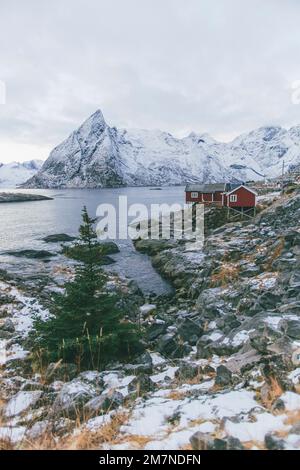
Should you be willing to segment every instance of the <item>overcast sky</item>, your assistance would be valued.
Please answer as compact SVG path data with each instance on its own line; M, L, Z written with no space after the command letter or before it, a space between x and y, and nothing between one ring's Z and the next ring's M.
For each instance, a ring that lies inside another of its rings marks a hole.
M263 125L280 125L288 127L300 123L300 104L292 104L292 83L300 79L300 0L165 0L0 0L0 78L6 85L6 104L0 104L0 162L38 158L45 159L52 148L59 143L86 118L98 108L102 110L108 124L123 127L160 128L181 137L192 131L209 133L220 140L230 140L238 134Z

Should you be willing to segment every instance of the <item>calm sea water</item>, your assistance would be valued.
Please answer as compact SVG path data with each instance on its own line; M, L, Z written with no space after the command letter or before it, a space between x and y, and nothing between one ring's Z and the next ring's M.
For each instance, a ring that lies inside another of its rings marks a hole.
M159 190L148 188L96 189L92 190L83 189L55 190L6 190L10 192L35 193L55 198L49 201L40 201L0 204L0 267L25 270L37 269L35 262L5 255L5 251L25 249L46 249L51 251L54 245L44 243L41 239L47 235L59 233L66 233L72 235L77 235L79 225L81 221L81 210L85 204L91 216L95 216L98 205L102 203L109 203L118 208L118 196L125 195L128 199L128 204L142 203L149 207L153 203L178 203L183 204L184 198L184 187L172 187ZM146 292L153 292L157 294L162 294L170 291L170 286L156 272L152 267L149 259L146 255L136 252L130 240L116 240L121 252L113 256L116 262L107 268L113 271L137 281L140 287Z

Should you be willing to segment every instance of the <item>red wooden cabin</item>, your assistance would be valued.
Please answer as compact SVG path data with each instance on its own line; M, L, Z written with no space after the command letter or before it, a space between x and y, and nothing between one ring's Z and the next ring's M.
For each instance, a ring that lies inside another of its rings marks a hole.
M186 197L186 203L201 203L207 205L213 204L214 205L218 205L222 207L230 207L238 209L247 208L252 208L256 207L256 201L257 193L253 190L243 184L217 183L213 184L188 184L185 189Z
M252 208L256 207L256 203L257 193L249 187L241 185L232 190L227 192L224 196L224 206L228 207L237 208Z

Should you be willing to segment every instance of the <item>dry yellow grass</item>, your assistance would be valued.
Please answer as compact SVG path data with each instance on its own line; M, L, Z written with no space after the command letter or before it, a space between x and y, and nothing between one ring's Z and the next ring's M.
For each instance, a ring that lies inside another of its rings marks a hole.
M103 425L96 431L82 430L78 435L74 435L67 439L64 445L64 449L73 450L98 449L103 444L117 444L119 441L120 443L119 436L120 427L127 422L128 418L128 413L122 412L115 414L108 423Z
M121 443L126 440L124 436L119 436L120 427L128 421L128 413L121 412L115 414L110 421L102 426L97 430L93 431L86 429L83 427L75 429L75 432L68 435L57 440L50 431L43 434L40 438L33 441L24 439L21 444L18 445L18 448L24 450L95 450L100 448L104 444L116 444ZM144 437L134 436L130 436L131 439L135 438L135 442L140 442L141 443L145 441ZM2 445L6 445L9 448L15 448L8 440Z
M166 397L167 399L178 400L183 400L181 399L185 398L186 394L185 392L181 392L175 389L176 390L171 391Z
M253 441L249 441L243 442L243 446L244 446L246 450L251 450L252 448L256 448L260 450L265 450L265 447L263 443L259 441L257 441L251 440Z
M220 286L224 287L228 285L230 283L238 279L239 273L239 267L234 263L228 263L224 262L218 272L212 275L211 278L211 284L213 287Z
M284 246L285 243L283 238L280 238L279 244L271 254L264 268L267 271L271 270L273 262L280 256L283 250Z
M283 390L279 382L276 378L277 377L270 377L270 378L267 385L267 393L266 393L262 396L261 394L260 397L259 397L263 405L267 408L271 408L275 400L281 396L283 392Z
M180 448L179 450L186 451L188 451L193 450L192 446L190 444L187 444L181 447Z
M0 440L0 451L5 450L14 450L14 446L10 441L4 440Z
M146 436L136 435L132 435L128 436L124 436L123 439L120 440L119 443L130 443L133 448L138 449L143 449L146 444L152 440L152 438Z
M292 411L287 413L287 417L285 421L284 420L284 424L288 425L292 425L297 424L300 422L300 410L296 410L298 411Z

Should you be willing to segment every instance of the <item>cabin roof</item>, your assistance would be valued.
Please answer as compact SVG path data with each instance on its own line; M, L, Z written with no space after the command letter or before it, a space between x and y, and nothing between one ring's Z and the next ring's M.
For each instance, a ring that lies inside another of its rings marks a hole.
M215 183L213 184L187 184L185 190L186 192L193 191L204 193L226 192L226 183Z
M233 193L240 188L244 188L250 192L256 195L257 197L257 192L251 188L245 185L237 185L236 187L227 192L227 195L229 195Z
M234 192L238 189L242 187L243 187L256 195L257 195L256 191L253 190L253 189L246 185L242 183L215 183L211 184L187 184L185 190L185 192L191 192L193 191L203 193L208 193L223 192L229 194L233 193Z

